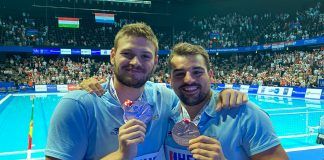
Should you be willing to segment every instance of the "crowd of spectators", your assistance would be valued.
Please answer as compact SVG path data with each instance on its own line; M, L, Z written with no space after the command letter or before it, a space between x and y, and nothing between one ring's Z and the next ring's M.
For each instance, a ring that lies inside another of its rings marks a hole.
M237 54L229 57L213 56L211 57L213 66L212 72L215 78L213 82L218 83L259 85L272 86L297 86L314 88L318 86L318 80L324 78L324 51L288 51L284 52L273 52L243 55Z
M99 60L93 58L79 57L53 57L33 56L9 55L5 60L0 66L1 73L0 74L0 82L15 82L15 84L26 84L30 85L39 84L78 84L84 79L94 76L98 76L98 78L107 77L111 74L111 68L108 59L104 60L102 58Z
M315 51L293 51L273 52L253 54L234 54L230 56L224 55L218 55L214 54L210 55L211 63L211 68L208 73L212 78L212 83L242 84L255 85L280 86L292 86L309 87L314 88L318 86L318 79L322 79L324 74L324 51L317 50ZM66 57L59 56L54 57L32 56L23 57L20 55L9 55L0 66L0 82L8 82L12 81L16 84L26 84L30 85L37 84L78 84L84 79L95 76L99 79L110 77L112 72L112 68L109 62L109 58L104 59L96 57ZM163 83L169 83L170 79L167 64L168 55L164 56L160 56L158 66L155 72L151 77L151 81Z
M313 37L324 36L324 14L320 12L320 2L314 8L310 8L304 11L298 11L294 14L283 13L279 14L268 13L260 14L255 14L252 16L244 16L237 13L233 13L223 16L215 15L208 17L194 17L190 19L191 25L190 24L186 30L178 30L174 36L175 41L184 41L202 45L206 48L225 47L235 47L248 46L278 42L290 41L303 39L307 39Z
M247 46L303 39L320 36L324 36L324 14L320 12L320 2L315 7L302 11L298 11L294 14L283 13L279 14L266 13L261 15L245 16L236 13L228 14L224 16L215 15L208 17L192 17L184 27L169 29L152 25L160 41L159 48L169 50L173 44L183 41L201 45L206 48ZM324 64L323 51L300 51L283 51L277 52L271 51L264 53L220 55L216 54L210 55L212 68L209 72L213 83L233 83L240 84L278 86L318 87L318 79L323 78L324 73L323 68ZM0 17L0 45L33 46L83 47L94 48L112 48L114 36L123 25L135 22L135 20L119 19L113 24L93 24L92 20L82 19L79 29L57 28L57 19L38 19L28 13L23 12L20 16ZM13 82L17 85L22 84L32 85L37 84L78 84L84 79L94 76L99 78L109 77L112 73L108 58L104 60L96 57L40 56L16 55L6 55L0 64L0 82ZM167 56L160 56L159 63L155 73L151 76L151 81L168 83L170 77L167 65Z
M237 47L279 42L311 38L324 35L324 14L320 12L321 2L314 7L303 11L298 11L293 14L286 13L276 14L272 13L256 14L248 16L233 13L222 16L216 14L208 17L192 17L185 25L170 26L169 28L152 25L160 41L160 49L170 49L175 43L183 41L201 45L207 48L224 47ZM57 28L57 18L41 19L24 12L19 16L0 17L0 45L7 45L30 46L64 46L83 47L112 48L114 36L123 25L134 22L136 20L124 19L118 16L114 24L99 24L94 22L93 18L84 18L80 20L80 28L76 29Z

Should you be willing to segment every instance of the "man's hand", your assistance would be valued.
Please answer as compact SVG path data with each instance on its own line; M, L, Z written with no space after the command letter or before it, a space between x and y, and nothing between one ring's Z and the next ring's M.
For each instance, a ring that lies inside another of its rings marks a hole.
M112 159L121 160L130 160L135 158L136 157L138 148L137 148L139 143L143 142L145 137L146 127L145 123L144 123L139 120L135 119L131 119L119 128L119 134L118 136L119 146L118 150L102 158L102 160L108 160Z
M193 155L193 158L200 160L226 160L222 150L221 144L215 139L202 135L189 141L189 149Z
M105 82L106 80L107 79L103 79L99 81L96 78L92 77L91 78L83 80L80 84L78 89L82 89L85 90L90 93L94 93L98 96L102 96L105 92L101 85L100 84Z
M137 153L137 145L142 142L144 141L146 131L146 127L145 123L144 123L139 120L135 119L130 119L132 120L127 121L124 125L120 127L119 132L119 137L118 135L119 141L119 152L122 153L124 159L132 159L136 157Z
M218 111L224 108L236 107L246 103L248 100L247 95L245 93L231 89L225 89L221 91L218 96L218 100L216 106L216 110Z

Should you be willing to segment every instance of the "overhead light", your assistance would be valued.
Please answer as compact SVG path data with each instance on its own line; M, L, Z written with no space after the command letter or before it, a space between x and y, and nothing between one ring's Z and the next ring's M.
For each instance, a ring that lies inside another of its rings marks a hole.
M99 1L103 1L112 2L127 3L144 4L147 5L151 5L151 1L143 0L96 0Z

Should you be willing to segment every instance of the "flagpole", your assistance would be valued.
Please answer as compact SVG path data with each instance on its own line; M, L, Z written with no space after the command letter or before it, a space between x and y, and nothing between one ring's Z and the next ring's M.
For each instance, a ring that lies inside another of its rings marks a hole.
M33 131L34 121L33 123L34 119L34 100L35 96L33 94L31 97L30 95L30 99L32 102L31 113L31 117L29 125L28 140L27 156L27 160L31 160L32 150L32 141Z

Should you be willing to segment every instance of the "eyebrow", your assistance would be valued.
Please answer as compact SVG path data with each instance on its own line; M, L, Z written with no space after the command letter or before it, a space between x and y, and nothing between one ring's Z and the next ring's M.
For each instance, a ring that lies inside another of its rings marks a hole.
M195 66L197 67L193 67L193 70L204 70L204 68L202 67ZM177 72L184 71L184 69L175 69L171 72Z
M204 70L204 68L199 66L192 68L195 70L199 69L197 70Z
M180 72L184 70L182 69L175 69L171 72L175 73L173 72Z
M149 54L154 55L154 53L149 52L151 51L146 50L142 51L141 52L145 54ZM133 49L124 49L119 52L133 52Z

